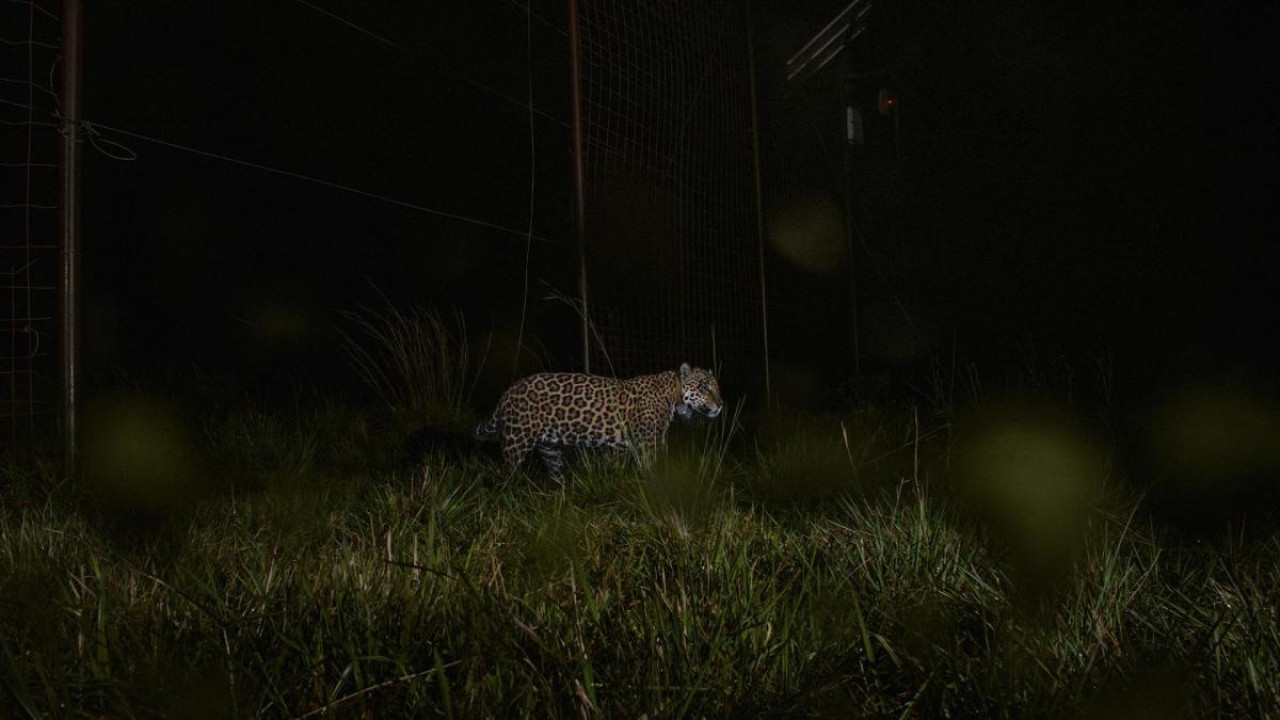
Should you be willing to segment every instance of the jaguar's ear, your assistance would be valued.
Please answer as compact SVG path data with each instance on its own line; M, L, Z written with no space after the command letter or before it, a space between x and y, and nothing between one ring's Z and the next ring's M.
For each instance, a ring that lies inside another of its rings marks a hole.
M682 363L679 369L680 375L682 380L688 380L692 373L691 368L687 362Z

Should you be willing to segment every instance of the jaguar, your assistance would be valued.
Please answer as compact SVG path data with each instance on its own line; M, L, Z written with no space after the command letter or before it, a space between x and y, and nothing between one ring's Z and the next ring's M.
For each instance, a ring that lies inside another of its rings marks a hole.
M476 439L500 441L504 461L513 472L533 449L538 451L549 474L556 479L563 478L565 449L570 447L611 448L628 451L644 466L650 466L665 442L666 432L673 418L688 420L696 413L714 419L724 408L718 383L712 372L683 363L678 370L623 379L577 373L538 373L517 381L503 394L491 418L477 425L474 432Z

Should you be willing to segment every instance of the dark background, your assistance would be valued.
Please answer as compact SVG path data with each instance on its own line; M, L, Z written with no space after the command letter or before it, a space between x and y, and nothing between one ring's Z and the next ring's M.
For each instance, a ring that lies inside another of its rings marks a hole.
M138 152L128 163L87 151L84 193L85 328L88 372L104 384L193 363L265 391L299 375L333 388L354 382L334 348L335 311L389 300L462 309L474 337L495 332L494 366L510 368L528 272L528 328L543 345L542 363L569 368L577 356L576 323L562 304L542 300L552 290L574 294L565 19L562 3L534 2L528 54L525 11L509 0L462 3L317 3L362 31L297 0L98 4L86 16L85 115L103 135ZM855 250L867 371L919 366L926 357L953 353L993 363L1028 348L1081 361L1112 352L1125 383L1185 367L1274 367L1275 327L1276 63L1267 49L1278 11L1267 5L1013 2L876 2L868 35L825 75L796 88L783 81L782 64L844 4L763 0L755 8L767 212L814 193L842 200L841 106L849 97L869 108L877 87L891 88L901 100L896 143L889 120L868 116L868 142L850 157L851 203L866 247ZM813 277L770 250L766 257L774 354L781 366L808 366L821 383L837 383L854 373L847 341L848 273ZM112 132L109 127L382 195L369 197ZM908 352L892 352L899 316L918 326ZM534 94L535 167L531 167L527 92ZM513 232L447 218L421 208L463 215ZM534 239L525 248L532 184ZM842 73L874 73L842 87Z
M373 12L359 3L331 3L328 8L382 36L398 48L292 0L266 3L103 3L87 15L86 115L108 126L338 184L381 197L374 198L101 130L140 153L135 162L120 162L90 153L85 180L85 307L90 367L144 368L193 362L208 370L272 384L291 374L317 374L325 383L351 380L340 372L333 313L364 303L381 309L380 292L399 305L434 303L464 309L478 332L519 321L531 184L526 70L535 71L535 104L562 119L566 103L563 74L545 77L567 48L560 35L536 23L533 49L556 60L527 62L524 12L505 1L444 10L430 3L403 3ZM566 133L559 123L536 114L537 162L530 278L544 278L571 291L572 245L565 240L569 178ZM394 200L517 230L505 232L398 205Z

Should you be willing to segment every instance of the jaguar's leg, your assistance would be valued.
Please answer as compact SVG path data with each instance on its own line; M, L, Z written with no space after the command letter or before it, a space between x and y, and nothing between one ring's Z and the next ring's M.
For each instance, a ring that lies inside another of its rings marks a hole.
M513 432L503 432L503 456L509 471L514 472L533 447L533 441L526 436L520 436Z
M658 459L659 446L649 429L643 426L630 433L629 444L637 465L643 470L651 470Z
M538 444L537 449L545 465L550 476L555 480L559 480L563 479L564 460L562 448L556 445L546 444Z

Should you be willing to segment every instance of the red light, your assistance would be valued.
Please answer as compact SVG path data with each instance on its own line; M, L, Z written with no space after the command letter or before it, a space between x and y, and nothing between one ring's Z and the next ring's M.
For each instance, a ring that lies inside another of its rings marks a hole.
M888 115L893 112L896 112L898 105L898 99L896 95L891 93L887 89L883 89L878 92L877 103L879 112L883 115Z

